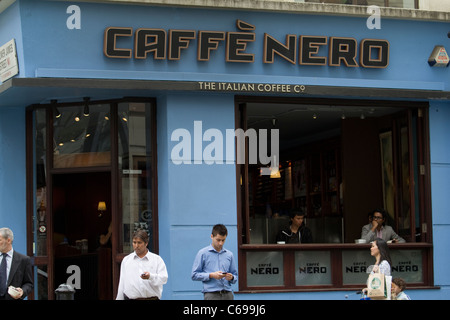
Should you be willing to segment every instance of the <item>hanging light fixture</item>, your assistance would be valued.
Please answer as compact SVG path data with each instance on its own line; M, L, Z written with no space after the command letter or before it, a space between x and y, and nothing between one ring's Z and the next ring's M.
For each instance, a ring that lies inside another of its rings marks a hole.
M106 202L104 201L99 201L98 204L98 214L99 212L98 216L99 218L102 217L102 216L106 210Z
M51 100L51 105L53 106L53 110L55 117L55 118L59 118L61 117L61 113L59 111L57 107L57 100L55 99L56 100Z
M83 111L84 116L89 116L89 103L90 99L89 97L85 97L83 98L85 102L84 105L84 113Z

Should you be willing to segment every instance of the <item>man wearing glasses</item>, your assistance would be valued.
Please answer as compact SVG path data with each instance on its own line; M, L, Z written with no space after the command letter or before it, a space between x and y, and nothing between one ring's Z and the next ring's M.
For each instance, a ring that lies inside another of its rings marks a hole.
M386 215L387 217L387 212L383 209L377 209L373 211L372 217L372 221L367 225L363 227L361 234L361 239L365 239L367 243L373 242L376 238L380 238L387 242L400 243L404 243L405 241L403 238L396 234L392 227L385 225Z

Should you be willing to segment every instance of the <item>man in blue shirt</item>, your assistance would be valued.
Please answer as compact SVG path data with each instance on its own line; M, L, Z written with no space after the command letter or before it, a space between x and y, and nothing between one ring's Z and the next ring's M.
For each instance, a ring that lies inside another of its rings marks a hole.
M205 300L234 300L231 285L237 282L237 270L232 252L223 248L227 235L227 228L222 224L218 224L213 227L211 236L212 244L198 251L193 264L191 278L195 281L203 281L203 291Z

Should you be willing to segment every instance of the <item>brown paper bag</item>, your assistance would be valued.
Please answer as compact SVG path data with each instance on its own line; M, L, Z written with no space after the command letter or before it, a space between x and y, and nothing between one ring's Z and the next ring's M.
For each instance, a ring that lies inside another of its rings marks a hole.
M383 299L387 298L386 283L385 275L381 273L377 272L370 274L368 280L368 291L367 296L372 299Z

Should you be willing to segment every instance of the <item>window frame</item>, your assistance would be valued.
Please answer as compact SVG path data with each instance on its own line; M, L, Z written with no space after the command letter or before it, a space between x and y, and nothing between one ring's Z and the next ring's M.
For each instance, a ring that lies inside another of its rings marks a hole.
M47 190L46 197L46 204L52 203L52 176L56 174L100 172L109 172L111 176L111 206L110 206L113 230L111 235L112 251L112 281L113 295L116 295L120 271L120 264L122 260L130 252L123 252L122 239L122 219L121 186L118 162L118 134L117 113L119 103L129 103L136 102L149 104L151 116L151 134L151 146L152 186L153 236L154 253L159 253L158 203L157 188L158 183L157 170L157 157L156 98L144 97L127 97L118 99L98 100L90 100L88 105L103 104L109 104L111 119L110 135L111 147L111 161L109 165L101 166L58 168L53 167L53 148L48 146L53 146L53 123L55 107L61 108L75 106L84 106L86 102L82 100L71 102L59 102L55 101L43 104L34 104L26 107L26 199L27 255L31 257L33 262L33 267L47 267L47 290L48 300L55 299L54 266L55 257L52 242L53 224L53 214L51 206L47 205L47 224L46 255L38 255L34 251L34 215L38 205L35 201L34 183L35 171L34 153L35 113L37 109L45 110L46 128L46 148L45 152L47 161L45 165ZM28 297L32 300L36 298L33 291Z
M370 244L339 243L295 244L248 244L249 237L249 212L248 161L243 164L236 164L238 247L239 271L239 292L245 293L250 292L294 292L317 291L329 291L361 289L363 284L343 284L342 257L342 252L349 250L360 250L364 248L369 252ZM429 288L434 288L432 229L430 164L428 103L424 102L372 100L357 100L314 98L295 98L248 96L235 96L235 127L247 131L246 117L247 118L245 104L253 102L313 104L352 105L377 105L403 107L407 106L408 110L416 107L419 111L418 129L422 133L417 142L423 150L418 157L417 161L423 165L424 171L418 178L420 202L419 201L420 218L426 229L422 234L419 242L413 242L389 245L391 250L420 250L422 254L422 282L407 284L410 289ZM248 286L247 281L247 252L263 252L266 251L282 251L284 266L284 286ZM330 251L331 273L331 285L311 285L299 286L295 284L295 252L312 250L325 251ZM246 149L246 159L248 159L248 154Z

